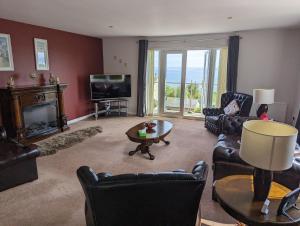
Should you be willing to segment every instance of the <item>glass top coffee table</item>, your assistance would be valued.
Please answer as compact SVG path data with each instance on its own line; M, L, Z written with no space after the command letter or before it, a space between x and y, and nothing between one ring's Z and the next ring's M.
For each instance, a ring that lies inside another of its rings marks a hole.
M140 151L141 151L142 154L148 154L150 159L150 160L154 160L155 156L150 153L149 147L154 143L158 143L161 141L168 145L170 144L170 142L165 140L165 138L171 131L174 125L170 122L165 120L153 120L150 122L152 122L156 124L153 128L153 130L147 131L147 133L146 137L140 137L138 133L139 130L146 128L145 124L146 122L141 123L129 129L126 133L129 139L130 140L139 144L136 149L137 150L131 151L129 153L130 157L131 156Z

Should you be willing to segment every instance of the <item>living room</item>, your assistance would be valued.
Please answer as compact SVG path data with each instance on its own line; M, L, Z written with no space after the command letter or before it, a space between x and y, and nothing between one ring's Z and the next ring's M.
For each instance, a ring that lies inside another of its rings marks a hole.
M300 162L297 139L300 122L300 63L300 15L300 3L294 0L282 1L213 1L119 1L63 2L0 0L0 225L152 225L300 225L300 213L297 208L300 178Z

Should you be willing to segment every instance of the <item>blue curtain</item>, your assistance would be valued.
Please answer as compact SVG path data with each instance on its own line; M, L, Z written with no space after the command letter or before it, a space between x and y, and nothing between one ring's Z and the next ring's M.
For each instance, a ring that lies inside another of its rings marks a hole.
M148 41L146 40L139 40L139 50L138 69L138 75L137 100L137 116L142 117L146 116L145 115L145 98L146 78L146 71L147 61Z
M228 49L228 53L227 72L227 91L237 92L236 91L237 82L238 70L238 61L239 49L239 45L240 37L238 36L230 36L229 40Z

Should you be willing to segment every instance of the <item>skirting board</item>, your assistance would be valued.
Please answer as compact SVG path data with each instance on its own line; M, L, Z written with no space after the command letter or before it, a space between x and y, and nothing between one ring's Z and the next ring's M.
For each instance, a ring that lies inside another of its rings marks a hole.
M68 121L67 124L70 125L78 122L84 120L93 116L95 116L95 113L92 113L90 114L76 118ZM133 116L137 114L134 113L128 112L128 116Z
M76 118L68 121L67 124L70 125L86 119L90 117L95 115L95 113L92 113L90 114Z

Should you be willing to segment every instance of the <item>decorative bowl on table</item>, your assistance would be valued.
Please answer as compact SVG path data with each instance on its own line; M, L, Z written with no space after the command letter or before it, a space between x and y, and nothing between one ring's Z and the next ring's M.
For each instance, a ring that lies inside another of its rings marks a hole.
M152 133L156 131L153 129L156 125L156 123L149 121L151 122L145 122L145 124L144 124L147 129L146 132L148 133Z

